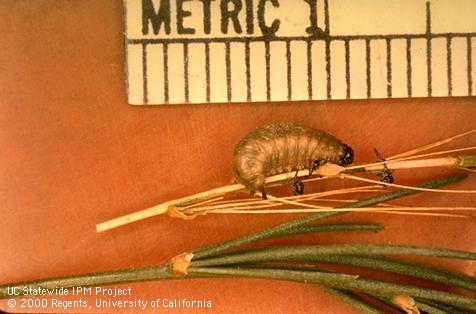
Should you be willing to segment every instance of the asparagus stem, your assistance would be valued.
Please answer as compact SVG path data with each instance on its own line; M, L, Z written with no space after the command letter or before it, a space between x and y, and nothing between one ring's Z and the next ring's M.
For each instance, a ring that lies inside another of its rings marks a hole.
M245 277L292 281L308 283L322 284L333 288L349 290L386 296L391 296L399 294L406 294L415 297L424 298L441 302L468 310L474 310L476 307L476 300L455 294L446 292L408 285L394 283L378 280L362 278L362 277L345 274L322 272L296 271L279 269L246 268L234 267L190 267L189 274L205 275L214 275L240 277Z
M320 225L303 226L292 229L287 231L280 234L276 234L275 237L282 237L296 235L311 233L323 232L350 231L378 231L383 229L383 227L379 225L373 224L324 224Z
M235 264L253 263L274 262L318 262L349 265L353 266L370 268L388 272L396 273L464 288L471 290L476 291L476 279L462 274L455 273L440 269L430 267L425 265L379 256L379 254L391 254L395 253L400 254L423 255L421 253L442 256L455 258L466 257L471 257L475 260L475 254L466 255L466 252L462 255L458 252L436 249L429 249L421 250L410 247L408 251L401 247L387 247L335 245L327 246L315 247L294 247L290 250L285 247L273 248L270 250L251 250L203 260L195 261L194 266L205 267Z
M267 247L239 252L195 262L194 266L214 266L219 265L268 262L281 261L287 262L300 261L312 262L320 256L351 255L362 255L366 256L379 255L413 255L442 257L460 259L476 260L476 253L445 249L398 245L346 244L338 245L320 245L316 246L312 245L302 246L300 245Z
M153 280L173 279L172 273L169 264L163 264L154 266L142 267L102 272L43 279L3 285L0 286L0 299L15 297L9 294L9 292L16 288L16 292L21 294L24 287L38 288L53 289L61 287L68 288L80 286L90 286L109 285L121 283L135 282Z
M446 270L432 267L414 262L410 262L392 258L388 258L383 256L343 256L320 256L316 257L316 262L330 263L335 264L341 264L353 266L369 268L383 271L390 272L423 279L463 288L470 290L476 291L476 280L475 278L458 273L451 272Z

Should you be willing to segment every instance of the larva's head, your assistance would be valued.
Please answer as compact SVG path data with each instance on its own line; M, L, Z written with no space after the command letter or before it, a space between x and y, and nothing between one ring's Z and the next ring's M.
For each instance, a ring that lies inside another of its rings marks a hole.
M339 165L344 166L348 165L352 163L354 158L354 154L353 149L349 146L345 144L343 144L343 148L341 156L339 161Z

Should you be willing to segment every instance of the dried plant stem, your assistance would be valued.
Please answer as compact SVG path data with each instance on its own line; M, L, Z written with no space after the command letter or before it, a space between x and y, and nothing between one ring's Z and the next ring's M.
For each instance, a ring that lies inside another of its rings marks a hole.
M244 209L266 208L280 206L287 202L285 201L292 201L291 205L301 206L303 201L319 201L324 197L345 194L375 192L383 192L382 186L373 185L375 186L364 186L351 188L347 188L328 191L295 196L287 196L278 198L270 196L267 200L258 199L244 200L242 202L239 200L233 200L229 202L224 201L216 202L207 206L199 206L191 205L190 207L180 208L182 212L192 214L196 212L208 212L220 209L235 209L239 210ZM331 208L311 205L303 207L316 208Z
M390 161L385 163L388 169L410 169L414 168L437 167L454 167L472 165L474 161L464 159L461 157L441 157L439 158L435 158L416 160L412 160ZM363 171L373 171L382 170L383 165L378 165L374 166L365 166L363 168L355 168L360 169Z
M388 160L383 161L372 164L369 164L369 166L374 165L386 163L392 163L396 162L409 160L420 159L429 157L433 157L439 155L444 155L453 154L459 152L467 151L476 150L476 146L470 146L472 147L467 147L456 149L446 150L428 153L425 154L413 155L406 157L395 158Z
M185 207L197 202L202 202L214 197L221 196L226 193L242 190L246 187L240 184L233 184L174 200L165 202L147 209L123 216L98 224L96 228L98 232L104 231L136 221L157 215L165 213L171 208ZM440 158L428 159L426 164L424 160L416 160L400 161L393 163L387 163L387 168L392 169L423 167L434 167L438 166L455 167L476 167L476 155L474 156L444 157ZM343 176L347 169L344 167L328 163L317 169L315 174L325 176ZM296 176L301 177L309 176L309 170L301 170L303 171L286 173L266 178L268 183L284 181L288 181ZM352 167L351 172L372 171L380 170L384 169L384 164L371 166L368 170L366 164L359 167ZM394 186L407 188L409 187L398 185ZM374 183L378 181L376 181L368 180ZM288 201L281 201L288 203Z
M399 188L405 188L423 191L442 193L468 194L472 194L476 193L476 190L460 190L438 189L425 188L413 187L409 187L405 185L396 184L392 183L381 182L382 185ZM371 179L363 178L351 175L343 174L340 175L344 178L370 183L377 183L380 181Z
M427 145L422 146L412 150L396 155L387 158L387 160L399 159L400 158L409 156L440 146L451 142L462 137L475 133L476 133L476 129L474 129L456 135Z
M199 193L181 198L165 202L146 209L113 219L96 225L97 232L101 232L140 220L167 212L170 206L174 206L178 204L185 206L188 204L204 200L242 189L244 187L240 184L233 184Z
M219 210L207 211L208 214L250 214L254 215L271 214L307 213L324 212L340 211L353 212L368 212L380 214L403 215L423 216L442 217L455 218L474 219L474 217L468 215L458 214L439 213L421 212L419 208L413 208L407 211L403 211L392 209L393 210L378 208L374 208L370 207L368 208L361 208L348 210L342 209L337 209L333 208L327 209L318 208L314 209L310 208L304 209L288 209L266 210L259 210L261 209L253 210L235 210L231 209L227 210Z
M341 194L361 193L372 192L372 193L379 192L385 192L382 185L370 185L368 186L363 186L351 188L339 189L334 190L295 196L285 196L281 198L290 200L309 201L327 202L346 203L356 202L358 200L352 199L329 199L324 197L340 195ZM211 201L211 206L209 201L206 206L200 206L199 204L195 204L181 208L181 210L185 212L189 209L196 210L207 210L233 208L239 209L252 208L263 208L281 206L281 203L268 199L266 200L254 198L252 198ZM393 207L398 205L386 204L378 204L382 206Z
M297 202L285 199L286 198L281 198L273 196L268 193L267 195L268 199L270 199L279 203L292 205L309 208L315 208L319 206L317 206L300 202ZM256 193L260 196L261 196L261 193L259 192Z
M340 211L357 212L393 212L387 207L374 207L354 208L350 209L329 207L316 206L312 208L284 208L265 210L254 210L254 208L261 208L259 207L252 207L252 209L244 208L232 209L223 209L219 208L206 210L209 213L236 213L245 214L249 213L258 214L289 213L301 213L324 212ZM475 211L476 207L407 207L399 206L394 209L401 212L406 211L410 212L433 211Z

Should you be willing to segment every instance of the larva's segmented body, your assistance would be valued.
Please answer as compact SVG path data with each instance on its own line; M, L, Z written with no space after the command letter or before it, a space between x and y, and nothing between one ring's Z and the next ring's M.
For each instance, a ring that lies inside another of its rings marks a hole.
M328 162L343 165L351 164L353 157L353 152L351 148L326 132L303 125L297 124L280 123L267 125L252 131L237 144L234 151L232 163L233 171L236 180L252 191L260 191L264 193L265 177L286 172L310 168Z

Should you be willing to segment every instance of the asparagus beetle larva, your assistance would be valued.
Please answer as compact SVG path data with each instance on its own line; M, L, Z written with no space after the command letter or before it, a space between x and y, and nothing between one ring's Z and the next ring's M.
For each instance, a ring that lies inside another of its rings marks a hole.
M260 191L266 199L265 184L265 177L291 171L309 168L310 173L323 163L330 162L344 166L353 162L353 152L352 148L324 131L300 124L279 123L263 126L252 131L239 141L234 150L232 162L233 173L236 180L247 187L251 192ZM296 179L293 185L295 195L303 193L303 183Z

